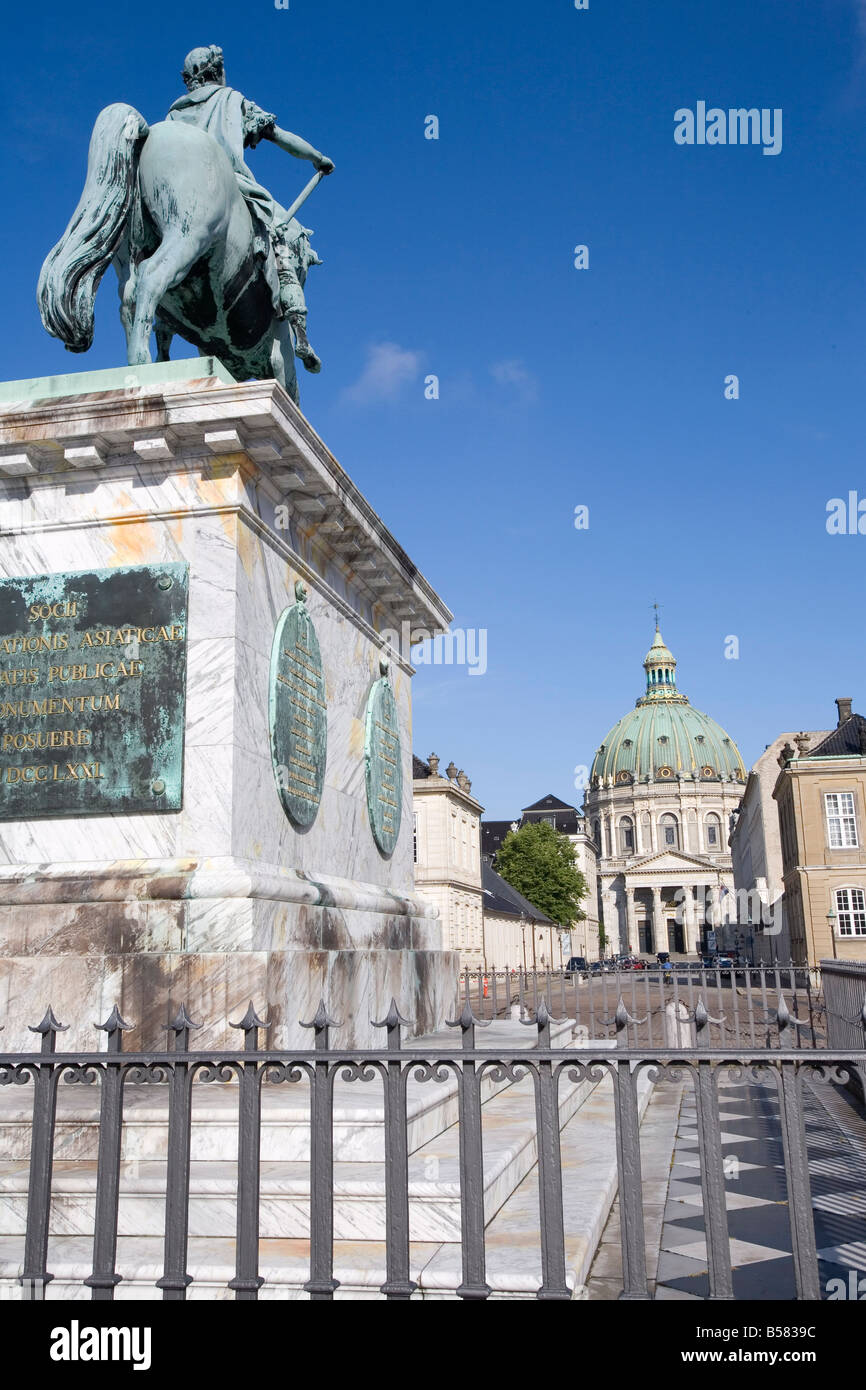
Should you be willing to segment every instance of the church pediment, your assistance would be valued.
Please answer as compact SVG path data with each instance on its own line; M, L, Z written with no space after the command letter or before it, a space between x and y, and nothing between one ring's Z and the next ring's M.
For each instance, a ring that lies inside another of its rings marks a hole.
M627 877L635 874L691 872L697 871L713 874L717 872L716 867L704 858L680 851L668 850L635 860L625 871Z

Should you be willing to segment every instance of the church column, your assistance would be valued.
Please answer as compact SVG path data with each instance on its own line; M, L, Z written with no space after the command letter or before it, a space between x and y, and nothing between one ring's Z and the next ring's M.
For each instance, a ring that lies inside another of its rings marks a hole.
M668 947L666 935L663 931L662 912L662 896L661 887L653 886L652 891L653 905L652 910L653 940L655 952L666 951Z
M688 890L686 922L686 948L689 953L698 953L700 940L699 919L700 890L697 885L691 885Z
M639 950L639 940L636 922L635 903L635 891L626 881L625 890L627 920L628 948L630 952L637 954Z

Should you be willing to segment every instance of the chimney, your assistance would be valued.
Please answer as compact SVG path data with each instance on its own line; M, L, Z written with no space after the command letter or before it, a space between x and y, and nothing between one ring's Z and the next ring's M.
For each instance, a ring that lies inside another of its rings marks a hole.
M837 727L839 727L851 717L852 713L852 697L840 697L835 700L838 711L838 722Z

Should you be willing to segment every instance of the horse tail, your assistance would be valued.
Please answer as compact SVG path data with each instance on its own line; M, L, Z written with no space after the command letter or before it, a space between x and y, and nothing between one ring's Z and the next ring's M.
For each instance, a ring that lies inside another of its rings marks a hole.
M48 333L62 340L69 351L86 352L93 340L94 299L103 274L117 250L126 225L136 186L139 154L149 128L140 113L128 104L114 103L100 112L94 126L89 147L86 179L81 198L61 240L50 251L40 273L37 296L42 321Z

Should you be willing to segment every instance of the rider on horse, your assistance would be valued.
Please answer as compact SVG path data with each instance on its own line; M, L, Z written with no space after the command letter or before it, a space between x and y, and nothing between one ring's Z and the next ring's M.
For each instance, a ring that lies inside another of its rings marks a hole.
M166 118L195 125L211 134L227 153L256 228L256 248L266 265L269 240L273 249L279 285L275 298L276 312L290 322L298 355L310 371L318 371L321 363L308 342L306 331L307 308L298 268L305 272L307 266L299 264L305 231L295 219L287 219L286 212L256 180L243 159L245 146L255 147L261 138L267 139L295 157L308 160L323 174L331 173L335 164L302 138L278 127L274 116L226 85L222 50L214 45L192 50L187 56L181 73L188 93L173 103Z

